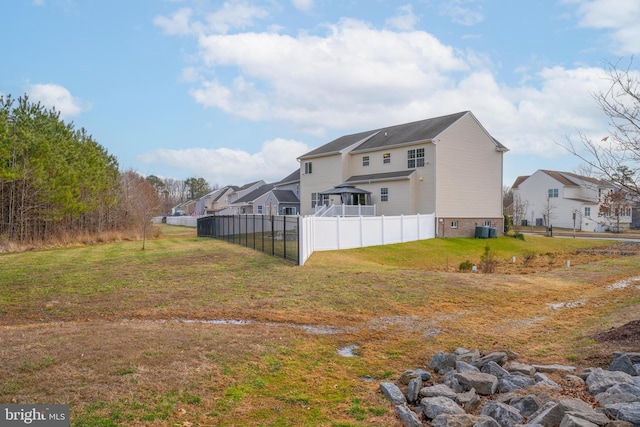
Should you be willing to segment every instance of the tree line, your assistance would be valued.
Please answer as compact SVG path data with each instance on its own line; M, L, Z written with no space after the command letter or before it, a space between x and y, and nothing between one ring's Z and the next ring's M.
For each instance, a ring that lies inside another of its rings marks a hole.
M58 239L71 239L83 236L119 232L146 231L152 217L166 207L166 203L180 202L188 197L192 189L187 183L174 180L162 180L162 192L155 180L143 177L135 171L120 172L117 159L89 135L85 129L75 129L73 125L62 120L58 111L30 101L26 95L15 99L9 96L0 96L0 246L4 243L35 244Z

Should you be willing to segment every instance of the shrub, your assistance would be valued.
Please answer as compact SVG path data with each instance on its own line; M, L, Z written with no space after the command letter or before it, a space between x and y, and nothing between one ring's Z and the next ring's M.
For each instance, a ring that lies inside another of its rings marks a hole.
M480 268L483 273L491 273L495 272L497 262L494 259L489 246L485 245L484 253L481 257Z
M469 260L465 260L464 262L460 263L459 268L460 271L469 271L472 269L473 265Z

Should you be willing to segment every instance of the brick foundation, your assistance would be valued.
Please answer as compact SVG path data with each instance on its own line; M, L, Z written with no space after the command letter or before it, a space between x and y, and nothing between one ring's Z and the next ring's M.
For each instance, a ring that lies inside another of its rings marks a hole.
M490 228L495 228L498 236L503 236L504 222L503 216L498 218L438 218L436 224L436 237L475 237L475 232L476 226L483 226L487 220L491 222ZM457 221L457 228L452 228L452 222Z

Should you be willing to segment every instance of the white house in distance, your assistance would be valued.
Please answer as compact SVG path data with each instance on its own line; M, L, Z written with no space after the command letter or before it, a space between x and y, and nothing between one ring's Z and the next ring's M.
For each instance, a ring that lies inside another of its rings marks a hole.
M327 209L327 205L353 205L376 208L365 212L377 215L394 215L435 214L437 234L442 237L474 236L476 226L486 225L495 228L501 234L503 229L502 196L503 155L508 149L490 135L469 110L454 114L342 136L300 157L300 209L303 216ZM338 208L334 213L338 215L345 210Z
M628 229L631 223L632 215L632 204L630 200L621 204L620 215L601 214L601 202L605 194L617 190L615 185L607 181L579 175L573 173L547 170L539 170L529 176L521 176L517 178L512 187L514 199L514 205L520 203L522 207L522 220L520 225L531 225L560 227L585 231L606 231L613 228L620 230Z

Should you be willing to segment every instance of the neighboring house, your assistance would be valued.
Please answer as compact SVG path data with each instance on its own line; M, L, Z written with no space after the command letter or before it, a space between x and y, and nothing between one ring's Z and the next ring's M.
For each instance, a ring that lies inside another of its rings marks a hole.
M437 234L444 237L473 236L476 226L488 225L497 229L499 234L503 231L502 193L503 155L507 148L490 135L469 110L450 115L343 136L299 157L300 165L301 215L315 214L317 208L332 204L359 205L375 205L375 215L435 214Z
M517 177L512 187L514 202L522 205L522 218L519 225L531 225L566 228L587 231L596 231L621 230L628 229L631 223L632 215L632 201L627 199L619 202L611 209L601 208L603 201L607 199L607 194L620 190L615 185L607 181L566 172L546 170L538 170L533 175ZM617 215L611 211L620 209Z
M223 202L227 205L224 208L215 212L216 215L234 215L248 213L244 211L245 203L239 201L244 198L244 197L256 190L265 185L265 181L262 180L246 184L225 195Z
M266 184L258 188L234 202L233 207L237 208L237 213L244 214L281 215L295 215L299 213L300 202L299 199L299 170L296 170L278 183Z
M188 200L184 202L183 202L172 208L172 214L177 216L184 215L191 215L195 212L196 202L195 200Z
M230 185L215 190L204 196L201 199L203 203L202 210L199 211L206 215L211 215L223 210L229 206L227 200L229 196L239 189L239 187Z

